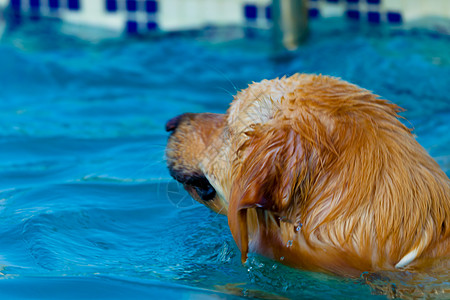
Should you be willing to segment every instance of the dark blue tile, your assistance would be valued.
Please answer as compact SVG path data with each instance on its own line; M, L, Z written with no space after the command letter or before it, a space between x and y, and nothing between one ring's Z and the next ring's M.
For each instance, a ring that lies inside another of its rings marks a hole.
M373 4L380 4L381 2L381 0L365 0L368 2L366 3Z
M60 6L59 0L49 0L49 7L50 9L55 10L59 8Z
M347 18L357 20L361 19L360 18L360 12L357 10L347 10L346 13Z
M252 5L248 4L250 5L245 5L244 8L245 18L248 19L256 19L257 17L257 7L256 5Z
M149 13L156 13L158 10L158 5L157 1L155 1L147 0L146 3L146 12Z
M68 0L68 9L71 10L79 10L80 8L80 4L79 0Z
M11 15L11 19L8 21L12 24L10 25L20 25L22 22L22 16L20 11L15 9L13 11Z
M158 29L158 26L156 22L152 21L148 21L147 24L147 29L151 31L154 31Z
M336 3L340 2L338 1L340 0L327 0L327 2Z
M40 1L38 0L30 0L29 3L31 9L34 10L39 9L40 5Z
M126 24L126 28L127 32L133 34L138 32L138 23L135 21L128 20Z
M117 0L106 0L106 11L111 12L116 12L118 8L117 7Z
M439 39L444 37L444 35L438 32L432 31L430 31L427 35L432 38L435 39Z
M312 8L308 10L308 14L310 18L316 18L320 16L319 10L316 8Z
M380 13L378 12L368 12L367 17L368 15L368 21L371 23L380 23L381 19L380 17Z
M40 19L40 15L37 13L32 13L29 18L30 18L31 21L39 21Z
M402 23L402 15L400 13L396 12L388 12L387 14L387 18L389 23Z
M127 0L126 3L126 7L127 11L133 12L137 11L137 1L135 0Z
M359 3L359 0L346 0L348 4L349 3Z
M393 29L391 30L390 31L390 36L406 36L406 31L404 30L397 30Z
M19 0L11 0L11 7L15 10L20 10L21 6L21 1Z
M247 27L249 28L245 28L244 33L245 37L249 39L255 39L257 36L257 30L255 28Z
M270 5L265 8L265 13L266 19L271 20L272 18L271 7Z

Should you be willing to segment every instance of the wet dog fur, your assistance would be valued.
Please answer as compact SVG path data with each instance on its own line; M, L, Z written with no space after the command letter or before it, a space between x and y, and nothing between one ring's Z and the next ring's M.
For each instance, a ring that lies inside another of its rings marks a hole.
M400 108L353 84L327 76L297 74L287 78L264 80L238 92L226 114L184 114L168 122L166 129L171 132L166 151L167 163L172 176L183 185L193 198L217 212L228 216L229 227L245 261L249 251L261 254L293 267L348 276L358 276L363 272L407 270L416 271L447 269L450 250L450 181L438 165L418 143L409 129L399 119Z

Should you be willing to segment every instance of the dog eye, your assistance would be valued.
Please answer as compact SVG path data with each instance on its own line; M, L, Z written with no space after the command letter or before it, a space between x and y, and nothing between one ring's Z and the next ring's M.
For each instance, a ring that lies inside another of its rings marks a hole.
M216 193L216 192L212 186L208 183L208 185L203 187L199 187L195 186L194 187L196 191L199 196L203 201L207 201L211 200L215 197Z
M200 177L199 178L195 178L195 179L190 181L188 184L193 186L196 191L198 195L203 201L207 201L211 200L215 197L216 193L215 189L212 186L206 178L207 177Z

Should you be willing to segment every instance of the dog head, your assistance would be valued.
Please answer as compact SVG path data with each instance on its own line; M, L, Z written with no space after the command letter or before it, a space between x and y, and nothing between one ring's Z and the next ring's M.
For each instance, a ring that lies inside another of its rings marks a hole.
M226 214L228 205L220 187L217 182L216 178L224 167L220 157L224 142L222 137L224 128L226 125L226 119L224 115L207 113L197 114L186 113L170 120L166 125L166 130L172 132L168 142L166 153L167 162L170 173L174 179L183 184L184 187L194 199L219 213Z
M226 114L184 114L169 121L165 129L171 132L166 151L167 162L171 175L182 184L192 197L217 212L228 215L229 226L245 260L249 247L267 256L286 258L287 263L306 268L313 264L323 269L339 269L346 265L359 264L362 269L373 269L376 263L379 267L393 266L410 252L422 253L432 241L449 235L448 226L443 225L450 210L443 194L448 187L448 178L414 139L409 129L398 120L399 107L359 87L332 77L296 74L290 77L255 83L237 94ZM443 213L430 216L422 216L419 212L432 204Z

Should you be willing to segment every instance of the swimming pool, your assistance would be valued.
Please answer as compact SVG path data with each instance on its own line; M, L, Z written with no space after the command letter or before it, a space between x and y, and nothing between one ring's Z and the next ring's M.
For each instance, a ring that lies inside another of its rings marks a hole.
M147 298L156 295L170 299L226 299L241 296L271 298L275 297L327 299L386 299L360 280L342 279L321 274L294 270L256 255L251 256L247 265L241 265L239 252L228 229L227 220L193 201L168 175L163 157L167 136L163 126L169 118L184 112L225 112L237 89L245 88L251 81L303 72L338 76L375 92L405 108L404 115L415 130L418 140L450 175L450 66L449 37L429 30L391 31L381 27L369 31L358 29L339 19L329 19L313 25L310 38L298 51L282 57L274 57L264 39L245 38L240 41L213 43L205 32L198 38L176 35L153 39L130 38L87 41L63 33L74 29L58 23L29 24L5 33L0 44L0 280L0 296L5 299Z

